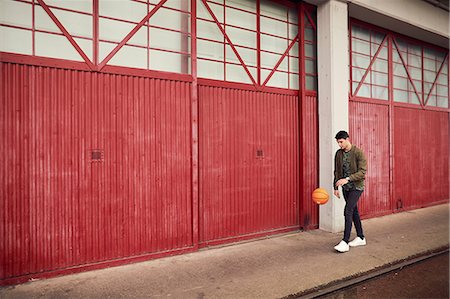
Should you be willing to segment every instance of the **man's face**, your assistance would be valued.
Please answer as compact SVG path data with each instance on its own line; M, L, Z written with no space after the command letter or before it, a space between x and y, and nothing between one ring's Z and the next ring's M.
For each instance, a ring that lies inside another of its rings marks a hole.
M343 149L347 149L349 147L350 143L349 138L345 138L347 139L337 139L337 142L340 148Z

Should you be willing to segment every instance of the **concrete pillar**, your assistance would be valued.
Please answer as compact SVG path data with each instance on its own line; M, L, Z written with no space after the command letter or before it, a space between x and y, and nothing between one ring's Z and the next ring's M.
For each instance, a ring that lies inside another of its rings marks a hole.
M348 10L346 1L328 0L318 6L317 14L318 66L318 84L319 136L319 186L328 190L330 197L329 203L319 207L319 228L331 232L338 232L344 230L344 221L343 212L345 203L342 194L340 200L333 195L334 156L338 147L334 137L339 130L349 130L348 114L349 94L349 85L348 16Z

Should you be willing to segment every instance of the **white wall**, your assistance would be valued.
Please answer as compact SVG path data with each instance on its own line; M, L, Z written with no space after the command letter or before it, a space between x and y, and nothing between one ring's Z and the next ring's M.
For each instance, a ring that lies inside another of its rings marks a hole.
M447 11L436 7L426 2L419 0L349 0L348 2L371 10L393 18L442 36L449 37L449 16ZM395 31L395 27L391 29Z

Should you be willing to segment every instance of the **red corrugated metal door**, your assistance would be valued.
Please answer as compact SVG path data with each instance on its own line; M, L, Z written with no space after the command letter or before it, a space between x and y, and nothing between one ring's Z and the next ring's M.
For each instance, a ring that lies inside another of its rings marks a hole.
M203 243L260 232L292 227L298 229L299 168L298 157L298 96L283 95L216 87L199 86L200 158L200 242Z
M395 107L394 132L395 136L394 147L394 183L395 187L394 198L394 208L399 209L404 208L404 209L421 207L441 201L448 201L449 195L449 115L447 112L427 111L415 109Z
M363 149L367 157L368 169L366 176L366 184L365 189L359 203L360 213L363 217L369 217L390 212L391 208L390 198L389 161L389 106L385 105L350 101L349 106L350 134L352 142L357 146Z
M192 246L190 83L172 81L13 64L1 63L1 91L0 128L1 132L0 231L0 279L35 273L185 247Z

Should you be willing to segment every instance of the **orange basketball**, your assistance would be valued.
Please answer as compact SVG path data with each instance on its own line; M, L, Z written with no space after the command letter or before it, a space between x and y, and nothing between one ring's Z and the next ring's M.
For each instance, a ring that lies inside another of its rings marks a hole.
M315 203L321 205L327 203L329 199L329 195L327 191L325 189L321 188L318 188L314 190L312 194L312 198Z

